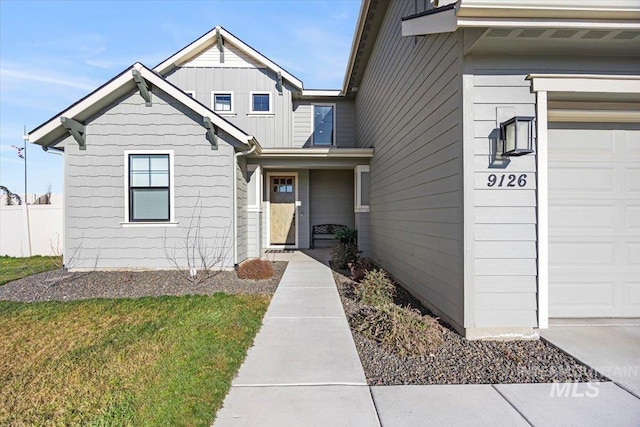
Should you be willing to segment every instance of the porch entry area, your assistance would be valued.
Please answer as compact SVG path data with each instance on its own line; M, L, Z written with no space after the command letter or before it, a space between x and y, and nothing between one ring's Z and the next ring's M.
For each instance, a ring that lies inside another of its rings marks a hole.
M265 240L263 248L309 248L311 244L313 226L324 224L337 224L355 228L354 197L354 169L342 169L270 170L266 169L263 190L264 197L267 207L264 211L263 223ZM325 247L333 246L334 242L330 240L316 242L316 246Z

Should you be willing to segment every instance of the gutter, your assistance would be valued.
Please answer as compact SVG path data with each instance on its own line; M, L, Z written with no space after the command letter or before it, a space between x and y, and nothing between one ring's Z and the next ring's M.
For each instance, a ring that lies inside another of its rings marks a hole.
M237 267L238 261L238 253L237 240L238 236L237 223L237 170L239 165L238 162L239 157L249 155L256 151L259 147L259 145L253 136L249 136L248 141L251 146L250 150L241 151L234 154L232 192L233 193L232 200L233 210L232 214L233 232L233 259L234 267Z

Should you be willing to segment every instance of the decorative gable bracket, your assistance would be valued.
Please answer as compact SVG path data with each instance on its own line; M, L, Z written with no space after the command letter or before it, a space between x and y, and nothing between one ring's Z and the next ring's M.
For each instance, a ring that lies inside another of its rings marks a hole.
M220 63L224 63L224 49L223 38L219 28L216 28L216 34L217 46L220 53Z
M203 120L204 124L207 129L207 133L208 139L211 145L211 150L218 150L218 142L217 129L215 125L214 125L209 117L204 117Z
M283 87L283 82L282 73L279 71L278 70L277 77L277 85L276 87L280 95L282 95Z
M70 134L75 139L79 146L79 150L86 150L86 143L85 126L77 121L66 117L61 117L61 123L67 130Z
M146 106L151 106L151 93L148 86L146 80L142 76L138 70L134 69L132 71L133 78L137 85L141 96L145 100Z

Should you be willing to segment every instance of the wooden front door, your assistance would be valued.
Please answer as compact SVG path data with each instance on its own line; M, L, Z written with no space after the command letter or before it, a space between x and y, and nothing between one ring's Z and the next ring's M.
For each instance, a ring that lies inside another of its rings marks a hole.
M292 176L272 176L270 180L270 244L275 245L295 245L295 178Z

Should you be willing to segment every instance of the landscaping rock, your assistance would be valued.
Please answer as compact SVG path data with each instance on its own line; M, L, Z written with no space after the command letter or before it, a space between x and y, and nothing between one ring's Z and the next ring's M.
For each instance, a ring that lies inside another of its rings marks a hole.
M128 298L188 295L196 294L211 295L220 292L232 294L242 293L263 294L273 295L286 267L287 262L272 262L274 274L269 280L246 280L238 278L235 271L220 271L207 280L197 284L191 283L176 271L96 271L88 273L65 273L58 271L41 273L12 282L0 287L0 300L8 300L20 302L53 301L67 301L100 298Z
M443 345L432 353L425 357L402 357L385 347L355 332L352 323L352 317L364 307L356 300L353 291L353 282L342 274L333 272L343 305L352 329L352 333L369 385L470 384L495 384L606 381L602 375L542 340L532 341L469 341L441 322ZM398 285L394 302L401 306L409 306L420 311L424 315L435 317L416 299Z

